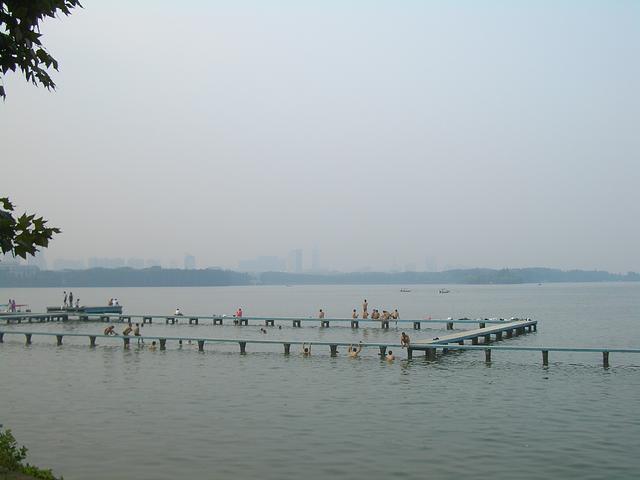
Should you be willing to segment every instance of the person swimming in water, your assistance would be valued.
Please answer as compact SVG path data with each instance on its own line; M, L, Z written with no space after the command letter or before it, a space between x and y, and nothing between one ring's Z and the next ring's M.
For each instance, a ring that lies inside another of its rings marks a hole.
M311 354L311 343L309 343L307 347L305 342L302 345L302 352L303 356L310 356Z
M356 310L357 309L353 309L352 315L352 319L356 319L358 318L358 314Z
M391 361L395 360L395 356L394 356L392 351L388 351L388 352L385 357L387 361Z
M356 358L362 350L362 342L360 341L357 348L353 345L349 345L348 349L348 353L349 357L354 358Z

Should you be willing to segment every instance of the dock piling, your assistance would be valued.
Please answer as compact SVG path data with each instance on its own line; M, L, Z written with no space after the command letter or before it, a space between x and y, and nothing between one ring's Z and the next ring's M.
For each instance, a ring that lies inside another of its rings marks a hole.
M333 344L331 345L330 346L331 356L335 357L336 355L337 357L337 345Z
M380 354L381 357L384 357L386 354L387 347L385 346L379 346Z
M407 357L408 359L412 359L413 350L410 348L408 348L407 351Z
M285 355L289 355L290 354L290 350L291 344L289 343L284 343L284 353Z
M293 327L301 328L301 320L293 320Z
M0 332L0 343L3 343L4 332Z
M497 332L495 333L496 341L498 341L502 340L502 332Z
M63 343L63 335L56 335L57 343L58 346L61 346Z
M608 351L604 351L602 352L603 356L603 367L605 368L609 368L609 353Z
M454 326L453 322L447 322L446 326L446 330L453 330Z
M357 328L355 329L359 328L359 322L356 320L352 320L351 323L351 328Z
M202 352L203 350L204 352L204 347L205 341L203 340L198 340L198 350Z
M30 334L25 334L26 340L25 338L26 344L26 345L30 345L32 342L31 337L32 339L32 335Z
M428 361L435 361L436 359L436 349L434 348L429 348L425 350L425 355Z
M389 321L387 320L383 320L381 323L381 327L384 329L389 329Z
M95 335L91 335L90 337L89 335L90 343L90 347L95 347L96 345L96 337Z
M478 345L478 337L473 337L472 340L472 345Z
M160 350L166 350L166 339L162 338L159 339Z
M152 317L148 316L144 316L143 319L143 324L150 323L148 324L152 324Z
M244 342L239 342L240 350L241 355L246 353L246 342L242 341Z
M124 348L129 348L130 344L130 338L127 336L123 336Z
M197 317L191 317L189 318L189 322L190 326L192 324L198 325L199 323L199 318Z
M486 344L490 343L491 339L491 336L489 335L484 335L484 343Z
M487 363L491 363L491 349L485 349L485 362Z
M421 323L417 321L415 322L413 322L414 331L415 330L420 330L421 328Z
M542 350L543 365L546 366L548 366L548 350Z
M484 322L480 322L479 324L479 328L486 328L486 323Z

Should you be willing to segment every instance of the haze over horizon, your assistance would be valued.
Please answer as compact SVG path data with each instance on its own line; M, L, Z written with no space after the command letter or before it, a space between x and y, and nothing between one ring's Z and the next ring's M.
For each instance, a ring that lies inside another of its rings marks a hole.
M54 74L55 93L31 86L17 73L3 77L8 98L0 106L3 192L23 211L35 212L63 230L44 253L49 261L58 258L121 257L157 258L167 265L191 253L200 267L213 266L236 269L239 261L260 256L287 257L293 249L304 249L305 269L316 247L321 268L329 270L388 269L413 265L421 271L430 258L439 266L516 267L542 266L566 269L600 269L615 272L640 271L640 134L640 63L640 3L628 1L456 2L329 1L318 4L202 1L188 0L178 10L173 2L85 1L71 16L43 21L44 44L61 65Z

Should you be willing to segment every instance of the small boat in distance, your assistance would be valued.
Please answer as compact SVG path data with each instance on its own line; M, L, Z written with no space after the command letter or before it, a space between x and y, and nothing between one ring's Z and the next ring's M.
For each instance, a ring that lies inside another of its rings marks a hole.
M405 288L401 288L400 291L402 293L409 293L412 291L409 289Z
M443 288L439 290L439 293L442 294L446 294L450 293L450 290L445 288Z

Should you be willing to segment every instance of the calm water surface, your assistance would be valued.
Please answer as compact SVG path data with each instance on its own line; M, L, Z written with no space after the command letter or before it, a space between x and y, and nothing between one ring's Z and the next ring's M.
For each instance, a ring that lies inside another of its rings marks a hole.
M247 345L248 355L239 355L237 345L208 345L201 354L195 346L169 344L167 351L123 350L118 342L104 342L95 349L88 349L86 340L67 337L61 348L51 338L35 337L33 346L26 347L21 337L8 336L0 347L0 421L30 448L30 461L53 469L67 479L282 478L449 478L472 474L477 478L512 479L551 478L637 478L640 473L640 421L639 416L640 356L611 354L612 368L602 369L600 354L550 354L551 366L543 368L539 353L493 352L493 363L486 366L482 352L457 352L430 363L420 356L408 362L403 351L394 363L380 361L372 350L359 359L330 358L328 348L316 347L311 358L281 355L282 347ZM232 313L240 305L247 315L312 316L322 307L329 317L345 317L367 297L371 308L398 309L403 318L530 316L541 321L538 332L506 341L514 345L640 347L640 284L549 284L508 286L450 286L451 294L439 295L435 286L411 286L412 293L401 294L397 286L351 286L71 289L83 304L103 304L108 297L118 297L128 313L172 313L177 306L186 314ZM399 330L334 328L270 329L265 337L258 327L163 325L144 326L145 334L283 339L398 342ZM0 289L0 299L13 298L36 311L61 302L61 289ZM1 327L6 330L100 332L103 324L73 323ZM438 329L410 330L411 339L429 338L445 332Z

